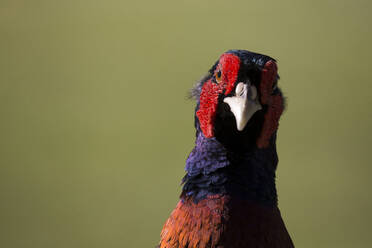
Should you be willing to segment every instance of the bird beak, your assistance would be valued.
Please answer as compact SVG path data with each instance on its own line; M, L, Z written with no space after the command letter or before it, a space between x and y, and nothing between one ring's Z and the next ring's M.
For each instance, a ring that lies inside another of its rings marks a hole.
M258 96L256 87L249 82L247 83L240 82L236 87L235 92L235 96L230 97L226 97L223 101L229 105L231 110L235 117L237 126L237 130L242 131L254 113L262 108L258 100Z

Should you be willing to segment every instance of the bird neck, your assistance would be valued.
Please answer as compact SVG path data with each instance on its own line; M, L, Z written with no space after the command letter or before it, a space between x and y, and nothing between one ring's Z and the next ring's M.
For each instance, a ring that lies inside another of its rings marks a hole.
M201 132L197 132L195 146L187 159L185 169L187 173L183 179L184 186L182 191L181 198L191 198L196 202L214 195L228 195L228 196L272 206L277 206L277 196L275 182L275 172L278 161L275 144L275 135L273 135L270 144L267 148L261 149L256 147L243 151L236 151L228 149L220 142L215 138L205 138Z

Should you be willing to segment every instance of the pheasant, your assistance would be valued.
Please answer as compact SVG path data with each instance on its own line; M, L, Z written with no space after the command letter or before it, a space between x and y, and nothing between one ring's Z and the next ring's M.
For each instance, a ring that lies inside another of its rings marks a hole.
M276 149L276 135L280 117L285 107L285 100L277 84L278 78L276 60L268 56L244 50L229 50L220 56L219 60L214 64L207 74L191 91L192 97L196 100L195 119L196 138L195 145L187 159L185 169L187 173L182 181L183 185L180 200L163 227L158 248L247 248L255 247L266 248L289 248L294 247L278 209L275 176L278 160Z

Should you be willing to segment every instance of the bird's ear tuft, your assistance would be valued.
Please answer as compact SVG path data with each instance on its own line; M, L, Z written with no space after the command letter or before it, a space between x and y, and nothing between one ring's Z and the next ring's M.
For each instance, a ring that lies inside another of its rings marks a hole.
M202 89L204 83L212 77L212 74L209 72L204 76L195 84L193 88L191 88L189 92L188 97L190 99L198 100L200 96Z
M208 72L208 73L201 78L194 86L189 92L188 97L190 99L198 100L200 97L201 92L202 90L203 84L207 81L212 77L217 66L219 62L220 61L216 61L215 63Z

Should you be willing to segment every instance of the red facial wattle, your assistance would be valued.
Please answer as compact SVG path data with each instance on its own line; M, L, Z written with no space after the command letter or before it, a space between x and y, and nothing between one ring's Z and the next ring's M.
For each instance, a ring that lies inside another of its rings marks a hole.
M267 112L265 114L262 130L259 137L257 141L257 146L260 148L264 148L268 146L270 139L272 135L277 129L279 124L279 120L282 113L284 109L283 97L280 95L273 95L272 93L273 85L276 80L277 76L277 66L275 62L270 59L264 66L261 75L261 80L260 87L261 97L260 99L262 104L264 104L268 106Z
M199 120L200 126L203 133L205 137L210 138L214 136L214 122L216 115L217 108L219 95L223 93L227 96L234 89L235 85L237 79L240 66L240 59L235 55L226 53L222 55L216 68L215 73L221 72L221 77L219 82L215 82L210 79L204 83L200 97L200 102L199 109L196 114Z

